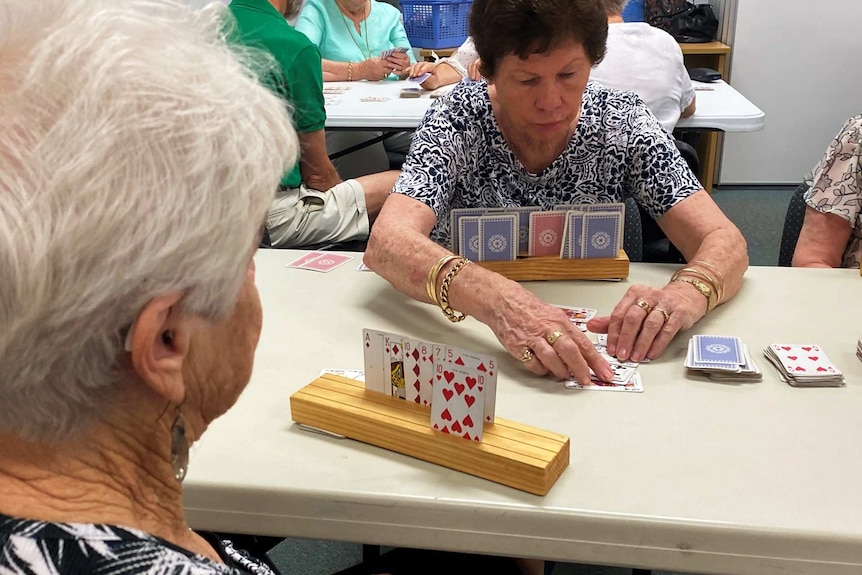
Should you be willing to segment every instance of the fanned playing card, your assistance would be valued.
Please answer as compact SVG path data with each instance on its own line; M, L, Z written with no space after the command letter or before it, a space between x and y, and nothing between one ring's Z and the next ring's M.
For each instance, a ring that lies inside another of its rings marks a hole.
M530 212L529 249L529 256L559 256L562 247L565 218L566 211L548 211L546 212Z
M406 393L403 366L403 344L401 336L393 334L385 334L383 339L384 341L384 347L383 352L384 364L388 371L389 375L389 395L402 399L406 399Z
M364 366L365 376L365 388L375 392L389 394L388 380L387 379L388 370L383 359L383 332L369 329L363 329Z
M458 254L471 261L478 261L479 257L479 216L461 216L458 221L458 225L459 229L458 234Z
M403 366L406 400L414 403L421 404L421 391L422 383L420 363L420 353L419 348L421 343L418 339L403 337Z
M445 349L445 360L452 364L472 370L479 381L478 391L484 394L484 422L493 423L495 418L495 410L497 374L496 360L491 356L478 354L455 347L450 346Z
M605 213L586 213L583 217L583 233L581 257L586 258L613 258L618 256L621 239L620 235L621 217L620 213Z
M479 217L478 224L479 244L478 261L509 261L517 259L517 239L518 215L513 213L504 213L502 214L484 215Z
M435 430L481 443L483 434L484 402L484 393L479 390L479 378L474 370L444 361L440 367L441 377L435 384L431 409L431 427Z

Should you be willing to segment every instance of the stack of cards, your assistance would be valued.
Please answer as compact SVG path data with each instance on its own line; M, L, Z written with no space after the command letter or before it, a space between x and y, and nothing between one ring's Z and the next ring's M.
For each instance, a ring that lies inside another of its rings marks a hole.
M394 53L407 53L407 49L403 47L397 47L395 48L382 51L379 58L385 60Z
M762 373L752 358L746 345L737 337L716 335L694 335L689 342L687 356L684 365L690 370L705 373L712 381L727 382L757 382L762 380Z
M586 333L587 329L586 323L597 314L597 310L588 308L559 305L555 305L564 311L571 323L581 331Z
M643 385L641 377L637 370L639 363L630 361L622 362L607 352L607 341L606 334L598 334L598 340L595 346L614 371L614 376L611 382L600 381L591 370L591 378L589 382L583 384L573 379L566 380L564 384L567 389L578 389L607 391L643 392Z
M823 387L844 386L843 373L833 364L819 346L812 344L772 344L763 351L767 359L778 369L781 379L792 386L803 387Z
M310 270L327 273L353 259L353 257L329 252L318 252L314 251L304 255L297 259L286 265L290 268Z
M605 204L557 205L553 211L543 211L537 206L489 208L456 208L451 211L451 226L452 250L469 259L476 261L499 260L515 260L518 254L533 256L553 256L563 258L608 258L617 257L622 244L625 207L623 203Z
M365 329L363 335L366 389L382 393L431 407L431 427L436 430L474 441L481 442L484 423L494 423L495 411L497 369L495 359L451 346L422 341L400 335Z

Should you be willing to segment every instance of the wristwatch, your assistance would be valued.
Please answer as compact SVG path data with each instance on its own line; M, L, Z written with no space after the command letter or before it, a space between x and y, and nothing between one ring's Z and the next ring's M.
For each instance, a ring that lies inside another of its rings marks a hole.
M698 279L686 276L678 276L670 281L675 282L685 282L695 287L707 300L707 314L714 308L717 303L717 298L711 287L706 283Z

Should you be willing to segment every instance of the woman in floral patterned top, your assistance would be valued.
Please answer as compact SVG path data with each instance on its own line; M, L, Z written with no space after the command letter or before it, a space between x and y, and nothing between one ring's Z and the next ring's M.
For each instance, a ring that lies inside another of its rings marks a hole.
M261 307L254 281L253 252L280 177L297 159L299 145L283 102L264 88L222 40L226 7L218 2L198 12L175 0L41 0L5 3L0 16L0 250L0 573L12 575L118 574L122 573L228 575L272 572L267 566L191 529L184 516L182 481L187 468L189 447L215 419L232 406L248 382L261 326Z
M807 206L804 220L791 265L801 267L832 267L859 268L862 260L862 115L857 115L848 120L826 150L825 154L805 180L810 189L803 195Z

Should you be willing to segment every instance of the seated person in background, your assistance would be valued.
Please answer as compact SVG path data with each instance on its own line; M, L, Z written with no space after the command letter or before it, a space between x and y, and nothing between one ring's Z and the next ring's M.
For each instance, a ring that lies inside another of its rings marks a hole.
M367 238L370 226L397 178L398 171L389 171L342 181L327 154L324 126L326 117L321 75L321 61L317 48L302 34L293 29L284 19L293 12L294 0L233 0L229 7L236 20L237 37L240 42L269 52L280 66L280 73L269 75L266 80L270 88L290 103L299 138L301 153L300 161L285 174L267 217L266 225L273 247L286 248L306 246L327 242L341 242Z
M695 92L683 60L683 54L677 41L667 32L643 22L623 22L622 12L628 0L600 0L605 7L609 24L606 57L592 69L590 78L608 87L636 92L667 131L671 133L679 120L695 113Z
M415 58L404 28L400 11L392 5L374 0L307 0L296 22L296 29L318 46L322 59L323 81L381 80L406 78ZM335 160L334 164L342 176L351 178L399 166L410 147L412 132L396 132L381 143L368 146ZM326 148L331 155L361 144L383 134L375 131L340 131L326 134ZM395 52L385 59L380 58L381 52L402 47L406 52Z
M410 65L416 61L403 24L400 10L386 3L370 0L307 0L295 24L296 28L318 46L322 60L324 81L380 80L406 78L409 71ZM405 48L406 52L394 53L385 59L379 58L382 52L396 48Z
M46 575L80 573L220 574L271 573L268 567L190 529L184 515L182 487L189 449L212 421L231 407L248 382L262 321L252 258L279 178L297 158L297 140L283 102L261 86L219 38L227 8L216 2L198 13L179 2L164 0L42 0L7 4L0 12L0 207L3 310L0 325L0 572Z
M422 121L398 182L382 209L369 240L365 263L404 293L420 301L438 304L453 322L464 312L489 325L505 349L534 373L589 381L588 363L601 379L610 380L613 374L585 335L572 326L561 310L540 300L519 284L448 252L450 209L464 207L537 206L550 210L557 204L620 202L631 196L649 212L691 263L662 287L632 285L609 316L594 318L587 326L595 333L608 333L608 351L622 359L656 358L674 337L738 291L748 260L744 238L706 193L679 154L671 138L636 95L609 89L588 81L591 68L604 55L608 21L600 4L592 0L473 0L469 26L487 81L459 84L450 94L435 101ZM439 298L446 290L448 301Z
M481 77L479 70L480 61L473 42L472 38L468 37L466 41L450 56L435 62L420 62L411 67L409 75L411 78L420 76L426 73L432 74L421 85L424 89L433 90L442 86L458 83L464 78L468 78L473 81L478 81Z
M827 149L823 157L806 178L809 189L803 197L807 205L803 225L796 245L792 265L800 267L832 267L859 268L862 260L862 114L849 119Z

